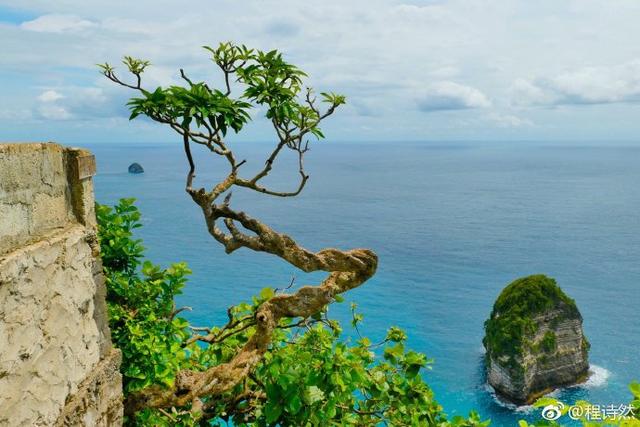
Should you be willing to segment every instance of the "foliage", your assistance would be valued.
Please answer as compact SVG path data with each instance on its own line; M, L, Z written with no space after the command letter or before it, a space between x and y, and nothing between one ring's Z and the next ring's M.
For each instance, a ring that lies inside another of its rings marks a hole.
M131 85L123 82L116 76L114 67L107 63L98 65L102 74L113 81L130 88L139 90L142 96L130 100L128 104L131 110L131 119L145 115L157 121L188 131L193 122L199 128L207 129L210 135L209 142L226 135L229 129L238 133L251 118L249 110L254 107L264 107L266 118L277 124L279 131L289 134L292 129L299 129L300 136L308 132L319 138L325 137L318 126L323 117L315 103L312 89L304 89L302 78L307 75L295 66L285 61L281 53L275 50L265 52L236 45L230 42L223 42L215 48L203 46L211 55L212 60L224 74L226 90L211 89L206 82L193 82L182 72L182 77L189 84L185 87L181 86L158 87L154 90L145 90L140 85L140 78L150 62L125 56L123 62L126 67L137 79L137 84ZM329 104L331 113L337 107L345 103L345 96L337 94L321 92L321 101ZM245 88L238 98L231 97L231 75ZM201 143L195 135L194 142Z
M143 89L141 79L150 61L125 56L123 63L136 81L130 84L120 79L109 63L98 66L109 80L136 91L139 95L128 102L132 119L142 115L171 127L182 136L189 169L185 189L203 209L211 234L230 252L242 246L279 255L282 241L304 253L291 238L279 235L257 221L229 208L232 185L247 188L266 194L287 197L299 194L309 177L304 171L303 157L308 148L307 135L324 138L319 124L346 100L342 95L320 92L320 100L328 106L322 113L311 89L303 87L304 72L287 62L277 50L265 52L222 42L216 48L204 47L222 72L225 87L213 90L206 82L194 82L180 69L185 85ZM356 341L343 337L339 323L328 318L326 310L296 322L287 318L280 320L275 331L269 333L270 348L249 376L228 383L235 388L220 394L191 399L186 407L141 410L126 420L127 424L164 426L221 425L229 420L236 426L306 425L487 426L474 412L467 418L447 419L421 374L432 363L424 355L405 349L406 334L398 328L391 328L382 343L374 344L364 337ZM193 328L173 302L184 286L190 269L182 262L165 269L143 260L143 244L132 235L141 217L130 198L113 208L98 205L99 235L108 290L107 301L114 343L122 349L125 395L135 395L135 391L177 386L165 395L175 396L178 390L177 373L202 372L231 360L246 342L256 336L256 312L277 293L267 288L251 301L228 308L228 323L210 328ZM536 331L532 315L557 304L577 313L574 302L563 294L552 279L533 275L510 284L498 299L487 325L486 347L499 354L518 355L524 334ZM265 112L279 140L263 169L250 179L239 178L238 171L245 161L238 161L223 139L229 131L240 132L251 118L253 107ZM190 143L203 145L229 162L229 176L210 191L191 187L196 168L191 153ZM301 184L294 192L274 192L258 184L269 172L282 147L297 151ZM352 325L359 336L358 325L363 319L352 305ZM237 221L259 236L244 236L236 226ZM215 229L215 221L222 219L230 234ZM256 244L271 237L272 250ZM543 346L555 346L555 337L544 338ZM239 96L230 96L234 85L242 87ZM214 201L228 190L223 202L217 206ZM631 386L638 401L637 386Z
M540 343L541 349L545 352L550 352L555 350L557 345L556 334L552 331L547 331L543 337L543 338Z
M196 425L208 420L206 425L222 425L227 420L238 426L309 425L334 425L373 426L382 423L394 426L433 425L441 426L486 426L474 412L466 419L457 416L449 421L420 374L433 362L423 355L405 348L406 334L397 327L390 328L385 339L374 345L366 337L355 341L344 337L339 322L327 318L326 312L297 323L283 321L274 338L271 349L253 374L235 389L223 396L205 401L205 416L198 422L187 408L174 408L170 411L145 409L126 422L130 425ZM123 351L122 373L127 394L153 384L170 385L179 369L202 370L228 361L253 333L253 316L259 306L276 294L268 287L250 302L229 308L229 324L211 328L210 335L215 338L205 347L190 340L195 334L186 320L179 316L173 300L185 284L189 270L183 262L164 269L143 260L142 242L134 238L133 231L140 226L140 214L132 199L124 199L114 208L98 205L99 238L107 282L110 323L114 344ZM363 320L352 304L354 326Z
M580 316L574 300L568 297L557 285L554 279L541 275L533 275L515 280L504 289L496 301L489 319L485 323L485 333L484 344L488 354L495 359L508 358L507 364L513 368L517 368L516 358L521 356L527 336L536 332L536 325L533 319L536 315L546 310L557 308L561 308L565 316ZM541 344L544 349L549 350L555 348L555 336L546 334Z
M544 275L538 274L517 279L508 285L502 292L496 301L494 305L492 316L496 314L513 313L524 315L535 315L563 303L577 312L575 301L567 296L560 288L557 284L555 280Z
M174 316L174 297L179 294L190 272L185 263L176 263L165 270L147 261L142 262L143 248L141 241L133 238L133 230L140 226L140 213L133 203L133 199L124 199L114 208L98 205L96 210L99 226L99 238L107 287L107 302L113 343L123 351L123 372L125 392L135 391L152 384L170 384L181 364L187 355L181 344L189 336L188 325L184 319Z

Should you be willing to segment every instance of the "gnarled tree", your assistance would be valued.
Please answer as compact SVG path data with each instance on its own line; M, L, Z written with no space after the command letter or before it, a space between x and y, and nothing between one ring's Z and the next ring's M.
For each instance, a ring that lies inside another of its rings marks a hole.
M128 395L124 410L130 415L144 408L166 409L187 406L195 413L202 413L205 400L224 394L248 377L269 348L273 334L283 318L307 318L319 312L339 294L361 285L376 272L377 255L369 249L341 250L330 248L314 252L307 250L290 237L277 231L246 213L231 207L231 192L235 186L277 197L292 197L301 193L309 178L304 167L304 157L309 149L309 138L324 138L318 125L346 101L342 95L321 92L321 103L310 89L303 89L303 72L285 61L278 51L262 52L223 42L216 48L205 47L220 70L224 83L222 90L213 88L204 82L194 82L180 69L184 85L148 90L143 87L142 76L149 62L125 56L124 62L133 78L123 80L109 64L100 65L102 73L113 82L139 92L139 96L130 99L131 119L143 115L171 127L181 136L188 168L186 176L186 191L201 209L209 232L230 253L242 248L273 254L305 272L324 271L329 274L319 285L302 287L292 294L278 294L261 303L253 316L239 320L230 315L229 324L221 330L194 335L187 341L217 342L228 332L251 326L256 331L229 361L201 371L189 369L180 370L171 384L149 386ZM273 148L258 172L254 176L243 177L242 166L247 162L238 159L225 139L230 129L238 133L250 119L249 108L262 106L274 130L275 140ZM206 188L195 186L196 160L192 155L192 143L204 146L213 155L221 158L228 171L224 179ZM263 184L283 150L292 150L298 157L299 184L291 190L270 189ZM240 93L234 98L232 94L235 87L240 87Z

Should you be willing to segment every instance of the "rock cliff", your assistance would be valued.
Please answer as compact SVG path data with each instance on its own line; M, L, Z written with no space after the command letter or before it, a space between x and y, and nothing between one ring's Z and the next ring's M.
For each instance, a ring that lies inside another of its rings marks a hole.
M566 295L556 284L555 280L542 275L533 275L516 280L504 289L495 303L490 317L485 324L485 337L483 341L486 351L487 379L499 396L519 405L532 403L540 396L557 388L578 383L587 379L589 367L588 360L589 344L583 333L582 317L573 300Z

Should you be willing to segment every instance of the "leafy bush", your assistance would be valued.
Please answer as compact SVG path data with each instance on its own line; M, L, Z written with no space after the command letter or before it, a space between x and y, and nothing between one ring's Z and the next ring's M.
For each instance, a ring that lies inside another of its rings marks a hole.
M182 344L190 335L187 320L175 316L174 297L180 293L190 271L185 263L176 263L165 270L142 259L144 249L140 240L133 239L133 229L140 227L140 213L133 203L133 199L123 199L114 208L98 205L96 211L99 224L99 239L107 288L107 304L113 343L124 352L122 368L125 392L136 391L152 384L170 384L183 360L187 359L187 353Z
M309 425L372 426L383 424L394 426L486 426L474 412L466 419L459 417L448 419L420 374L431 362L426 356L405 348L406 333L392 326L383 342L373 344L366 337L353 342L342 337L342 327L324 312L298 322L283 320L262 363L245 381L229 393L204 401L203 414L194 414L190 407L177 407L170 410L146 409L125 420L128 425L158 425L162 426L221 425L230 420L235 426ZM256 330L251 322L258 307L276 294L272 289L266 288L250 303L243 303L229 308L229 322L221 327L213 327L206 331L211 338L207 346L198 345L193 338L196 333L186 320L178 315L174 300L184 286L190 271L185 263L176 263L165 269L143 260L143 242L134 238L133 231L140 226L140 214L132 199L124 199L115 207L97 206L100 242L108 292L107 299L113 342L123 353L124 396L151 385L168 386L174 383L176 372L181 369L201 371L229 360ZM352 304L354 328L363 320Z

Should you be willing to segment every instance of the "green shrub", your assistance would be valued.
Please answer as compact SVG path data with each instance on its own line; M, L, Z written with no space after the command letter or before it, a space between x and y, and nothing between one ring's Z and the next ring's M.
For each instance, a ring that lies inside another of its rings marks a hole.
M289 320L283 321L264 360L246 381L224 395L205 399L205 414L193 414L187 406L168 410L146 409L125 420L127 425L164 426L223 425L229 420L236 426L271 426L275 425L310 426L373 426L383 424L394 426L486 426L474 412L466 419L461 417L447 418L421 374L433 362L424 355L405 348L406 333L392 326L383 342L373 344L366 337L353 342L342 337L342 328L337 321L329 319L325 311L299 324ZM98 205L99 238L107 284L107 299L113 342L123 353L124 396L151 385L171 385L180 369L203 370L230 360L253 332L251 321L258 306L276 294L272 289L265 289L249 303L243 303L229 308L229 323L222 327L211 327L210 334L218 338L204 347L190 341L194 333L187 320L177 315L174 299L181 291L190 272L185 263L176 263L165 269L143 260L142 242L134 238L133 231L140 226L140 214L132 199L124 199L114 208ZM352 324L355 328L363 320L354 303Z
M133 203L133 199L124 199L114 208L98 205L96 211L99 224L99 239L107 288L107 304L113 343L124 352L122 368L125 392L135 391L153 384L170 384L182 362L188 356L182 344L190 334L186 320L174 315L174 297L180 293L190 271L185 263L175 263L165 270L147 261L142 262L144 248L139 240L133 239L133 230L140 226L140 213Z
M146 409L125 420L126 425L165 426L225 425L228 420L236 426L374 426L382 424L390 426L488 426L473 412L468 418L456 417L449 420L421 375L432 362L423 355L405 348L406 334L396 327L390 328L383 342L372 344L366 337L353 342L342 337L341 324L321 313L301 324L284 321L263 361L246 381L227 394L205 401L206 413L196 417L186 406L166 410ZM249 303L238 304L229 309L230 324L211 328L211 333L220 339L204 347L191 342L194 333L187 320L177 315L174 299L181 291L190 272L185 263L176 263L165 269L143 260L143 242L134 238L133 231L140 226L140 214L132 199L124 199L114 208L98 205L99 238L107 284L107 299L113 342L123 353L122 371L125 397L135 391L153 385L169 385L174 381L176 372L181 369L203 370L230 360L253 332L253 327L245 327L259 306L275 294L272 289L265 289ZM635 398L632 404L640 410L640 387L635 383L630 386ZM353 304L353 327L357 327L363 320ZM552 342L555 337L545 335L545 341ZM559 425L552 423L540 423L536 425Z

